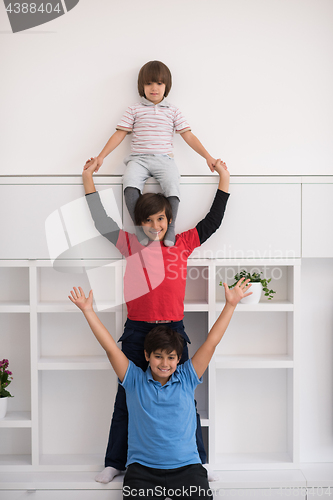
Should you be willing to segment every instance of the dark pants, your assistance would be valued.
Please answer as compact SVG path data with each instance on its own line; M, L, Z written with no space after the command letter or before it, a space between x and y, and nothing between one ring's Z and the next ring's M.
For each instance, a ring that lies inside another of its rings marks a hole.
M125 466L127 459L128 418L125 390L119 384L115 402L105 460L105 467L110 466L120 470L125 470ZM147 333L155 327L156 323L148 323L140 321L134 321L127 319L122 337L118 340L122 342L122 350L129 360L130 360L143 370L147 369L148 364L144 356L144 340ZM184 328L183 321L174 322L168 323L167 326L178 332L184 338L184 347L180 363L181 364L188 360L188 352L187 343L190 342L185 332ZM202 463L206 463L206 453L203 442L200 419L198 412L197 414L197 427L196 436L198 451Z
M168 498L176 500L180 499L195 500L212 500L213 498L207 478L207 470L200 464L195 464L173 469L155 469L136 463L129 465L124 478L123 485L123 500L129 499L132 500L142 499L157 500Z

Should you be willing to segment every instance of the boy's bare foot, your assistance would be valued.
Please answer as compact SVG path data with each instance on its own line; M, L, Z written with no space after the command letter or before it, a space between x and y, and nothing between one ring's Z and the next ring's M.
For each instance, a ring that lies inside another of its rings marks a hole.
M114 477L122 473L123 472L112 467L106 467L105 469L98 473L95 477L95 481L100 482L106 484L110 482L114 479Z

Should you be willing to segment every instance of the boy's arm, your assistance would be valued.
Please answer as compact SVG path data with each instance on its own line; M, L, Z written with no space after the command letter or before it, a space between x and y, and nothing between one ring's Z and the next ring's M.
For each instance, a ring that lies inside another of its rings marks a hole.
M219 317L211 329L206 340L193 356L192 361L193 366L199 378L203 375L214 353L216 347L221 340L229 324L237 304L243 298L253 293L251 292L246 293L252 285L248 285L249 280L244 281L243 277L232 290L229 289L225 282L224 284L226 299L226 304Z
M90 194L96 192L96 190L93 177L93 173L96 171L97 167L97 158L91 158L91 159L87 161L85 165L83 170L82 175L83 184L86 196L88 194Z
M208 165L208 166L213 173L214 171L214 167L216 163L216 159L213 158L207 151L196 136L190 131L185 131L187 132L181 133L181 136L188 145L195 151L204 158L205 158Z
M124 139L128 132L123 130L116 130L116 131L110 138L98 156L96 157L97 161L97 165L95 171L97 172L102 164L104 160L104 158L114 150ZM86 163L86 165L84 169L88 168Z
M97 230L113 244L116 245L118 240L120 230L116 222L112 218L108 216L101 202L99 195L96 190L93 178L93 174L96 169L97 162L96 158L93 158L86 163L87 168L83 170L82 175L83 183L85 191L87 203L89 208Z
M93 309L93 295L91 290L87 299L81 287L74 287L69 298L83 313L93 333L98 341L105 351L113 368L119 379L122 382L125 376L129 364L128 359L123 352L119 349L111 335L99 319Z
M226 206L229 196L228 192L230 175L224 162L217 160L215 168L219 175L219 183L217 192L214 199L210 210L204 219L199 222L196 226L199 236L200 244L202 244L220 227L224 214Z
M128 132L123 130L116 130L116 131L111 137L106 144L103 149L100 153L97 158L100 165L103 163L104 158L108 155L123 141L126 136ZM98 168L96 171L100 168L98 166Z

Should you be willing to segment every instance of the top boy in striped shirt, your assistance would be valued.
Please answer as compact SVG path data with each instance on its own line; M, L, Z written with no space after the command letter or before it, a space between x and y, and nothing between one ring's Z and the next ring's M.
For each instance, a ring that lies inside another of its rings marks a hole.
M175 223L180 198L178 170L173 158L173 137L174 131L180 134L187 144L195 151L206 159L209 168L213 172L217 160L212 157L203 146L197 137L192 133L189 125L182 115L179 109L165 100L172 86L172 79L170 71L166 65L159 61L150 61L141 68L138 78L138 91L141 98L141 102L129 107L116 127L116 131L111 137L97 158L96 172L98 171L105 157L113 151L123 140L128 133L132 133L131 153L124 161L127 167L123 179L124 197L130 215L135 225L134 210L136 203L142 192L144 184L149 177L153 177L160 183L162 191L171 204L173 217L164 240L165 246L173 246L175 242ZM148 240L138 227L138 236L142 244L147 244Z

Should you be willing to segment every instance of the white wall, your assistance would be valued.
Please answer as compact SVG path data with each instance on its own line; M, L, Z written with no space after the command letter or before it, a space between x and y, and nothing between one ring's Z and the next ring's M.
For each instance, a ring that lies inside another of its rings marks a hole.
M147 60L160 59L170 67L174 81L169 100L182 108L193 129L213 156L225 158L232 174L318 174L328 174L332 172L333 136L333 71L332 67L333 37L332 23L333 5L332 0L171 0L156 2L145 0L80 0L77 6L65 15L51 22L13 35L2 1L0 5L0 53L1 157L0 174L79 174L86 158L97 154L113 131L126 106L137 101L136 81L138 70ZM174 143L181 174L209 174L208 166L177 135ZM103 173L119 173L123 171L122 160L129 150L129 139L105 162Z

